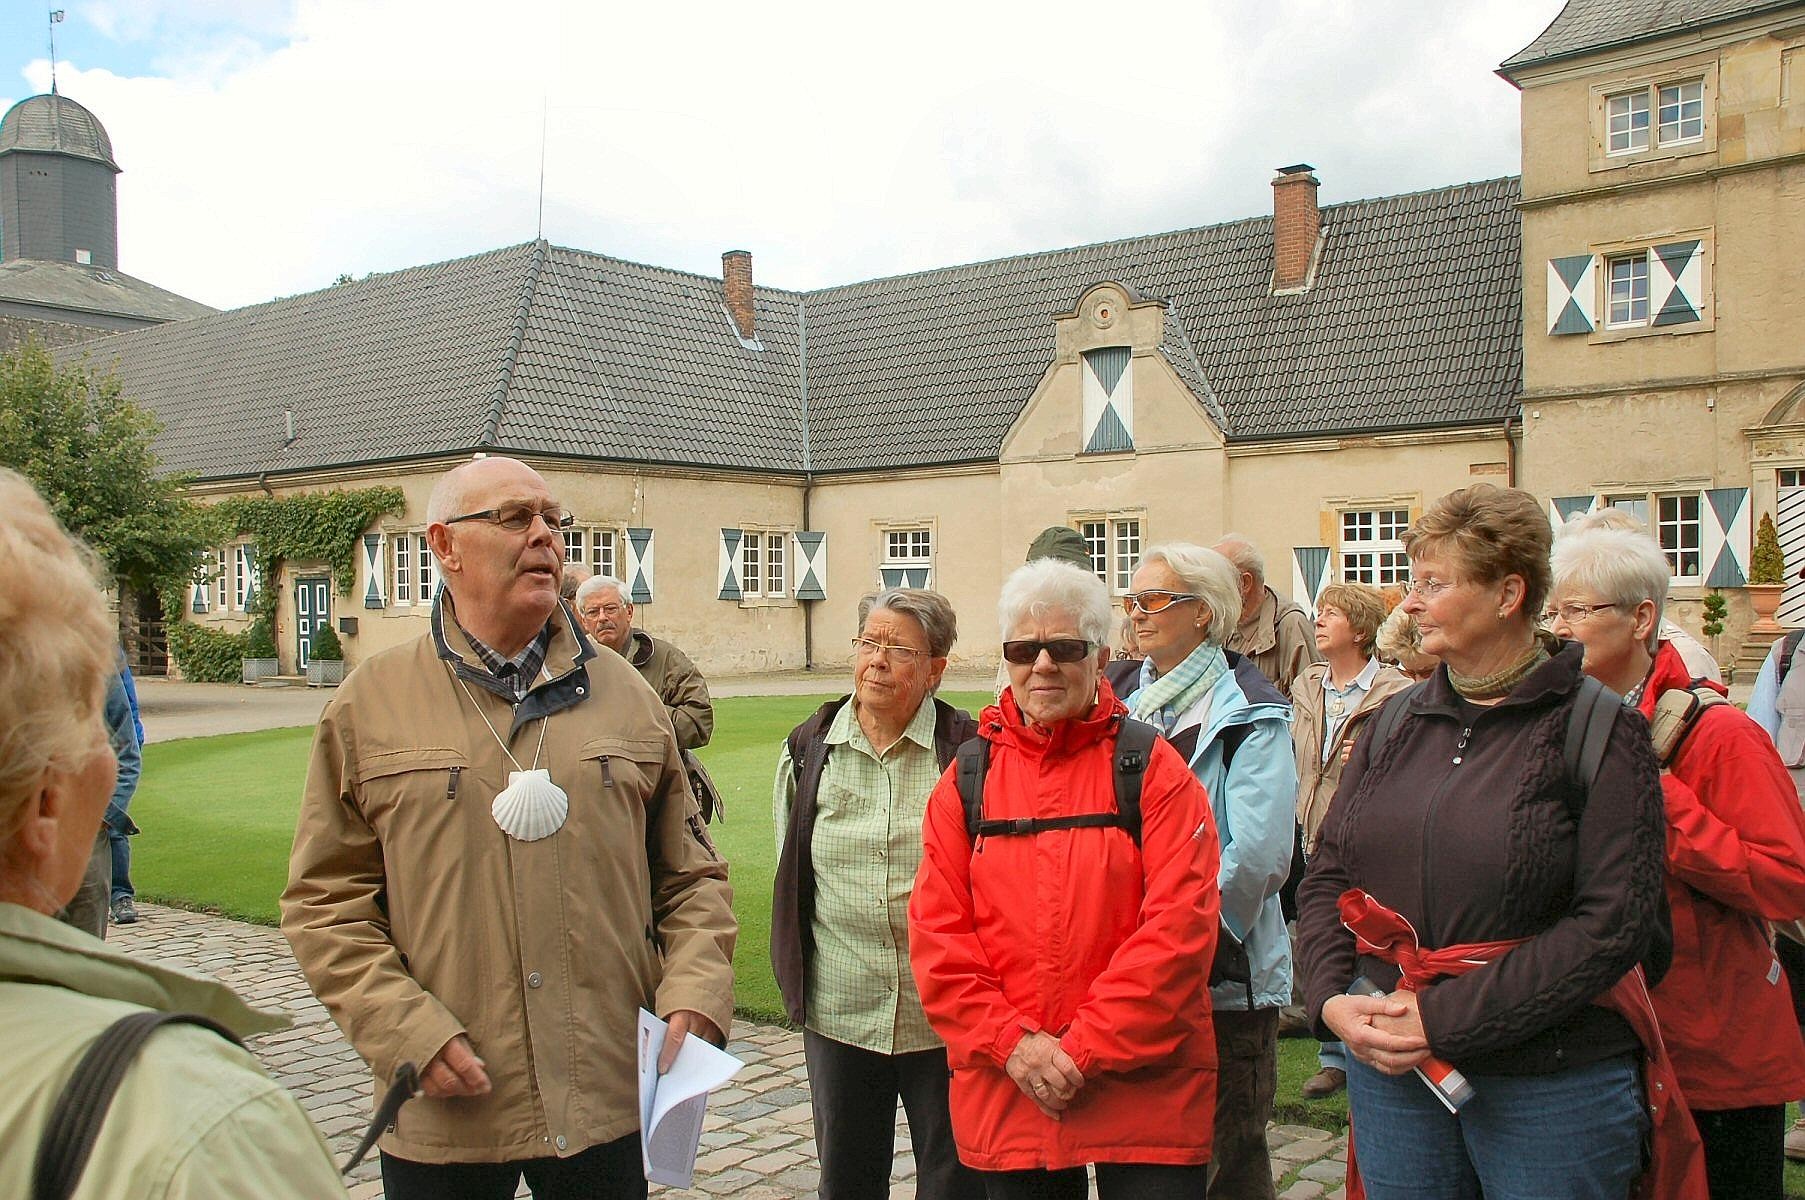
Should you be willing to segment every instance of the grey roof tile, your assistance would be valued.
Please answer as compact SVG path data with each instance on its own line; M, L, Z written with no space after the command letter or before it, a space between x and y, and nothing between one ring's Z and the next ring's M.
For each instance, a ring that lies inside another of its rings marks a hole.
M1503 62L1501 69L1508 75L1514 69L1612 47L1628 45L1719 22L1791 7L1805 8L1798 0L1570 0L1538 38Z
M1315 286L1305 294L1273 297L1270 217L972 264L803 293L756 289L758 349L742 345L723 310L719 280L536 242L383 275L310 294L90 342L82 351L117 367L131 392L166 423L158 449L168 467L216 479L453 453L482 446L636 462L790 472L812 469L829 472L991 461L1054 354L1053 313L1067 311L1089 285L1110 279L1168 305L1164 354L1231 441L1491 423L1514 411L1521 364L1519 233L1514 178L1324 208L1325 243ZM297 438L284 447L284 409L294 411ZM801 347L806 334L808 413L804 421Z
M94 313L161 321L178 320L213 313L214 309L112 268L32 259L18 259L0 263L0 300Z

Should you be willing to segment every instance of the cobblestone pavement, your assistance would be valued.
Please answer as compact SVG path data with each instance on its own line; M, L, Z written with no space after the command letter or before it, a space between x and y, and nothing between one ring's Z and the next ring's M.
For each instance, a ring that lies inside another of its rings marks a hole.
M143 903L138 924L112 928L108 940L126 952L215 976L259 1008L282 1012L294 1022L290 1029L250 1040L250 1046L275 1079L297 1095L342 1162L354 1147L372 1111L371 1085L364 1066L306 986L277 930ZM815 1196L818 1179L801 1037L784 1029L736 1021L728 1049L747 1064L733 1082L712 1096L697 1166L695 1194L773 1200ZM1345 1149L1343 1139L1309 1127L1277 1126L1268 1132L1282 1200L1340 1200ZM897 1200L915 1198L914 1165L901 1115L891 1196ZM353 1175L349 1186L354 1200L372 1200L382 1195L374 1156Z

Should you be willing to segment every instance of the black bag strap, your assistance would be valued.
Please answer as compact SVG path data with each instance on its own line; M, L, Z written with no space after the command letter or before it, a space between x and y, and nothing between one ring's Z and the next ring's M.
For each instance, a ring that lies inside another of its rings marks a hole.
M84 1053L54 1105L39 1146L33 1174L33 1200L67 1200L76 1189L116 1091L144 1043L159 1028L176 1023L206 1027L242 1049L241 1041L224 1026L198 1014L140 1011L119 1019L102 1032Z
M1776 666L1776 686L1783 684L1790 670L1792 660L1801 642L1805 637L1805 629L1788 632L1781 641L1781 651Z
M1371 738L1372 754L1387 745L1401 722L1411 697L1417 695L1426 682L1417 682L1399 691L1386 701L1372 720Z
M1142 839L1141 802L1145 771L1159 732L1153 725L1123 717L1118 729L1113 766L1113 781L1116 803L1115 812L1082 814L1048 818L984 819L982 811L991 744L982 737L973 737L961 745L955 755L955 781L963 804L967 832L974 842L980 837L1031 835L1052 830L1094 827L1121 827L1139 848Z

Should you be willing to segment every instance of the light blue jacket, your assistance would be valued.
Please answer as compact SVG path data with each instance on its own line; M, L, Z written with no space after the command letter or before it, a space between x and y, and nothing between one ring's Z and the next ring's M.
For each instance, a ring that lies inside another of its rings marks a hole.
M1219 875L1222 919L1227 929L1244 942L1249 956L1254 1009L1280 1007L1291 1003L1291 950L1278 895L1290 871L1298 781L1290 734L1291 708L1250 661L1230 653L1233 666L1200 701L1176 720L1174 736L1193 726L1201 726L1190 766L1209 797L1222 848ZM1214 1009L1247 1010L1248 986L1239 983L1221 983L1211 989ZM1237 724L1250 727L1224 769L1222 733Z

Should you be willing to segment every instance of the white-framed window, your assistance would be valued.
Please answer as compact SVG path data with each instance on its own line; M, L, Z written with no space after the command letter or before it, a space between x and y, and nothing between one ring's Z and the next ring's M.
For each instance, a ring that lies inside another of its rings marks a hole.
M1403 538L1410 525L1409 509L1389 508L1343 510L1340 515L1341 540L1339 556L1341 580L1381 587L1409 582L1409 562L1403 546Z
M1658 88L1658 111L1657 142L1661 146L1675 145L1702 140L1704 133L1704 87L1702 79L1667 84Z
M1696 492L1656 494L1654 498L1656 515L1655 532L1676 582L1695 582L1702 576L1702 496Z
M432 554L425 533L418 531L401 531L390 534L390 544L393 567L393 585L390 602L394 606L426 605L432 602L439 576L436 560Z
M617 531L609 528L573 527L564 531L566 562L586 567L596 575L618 578L615 568Z
M1613 494L1604 496L1603 505L1623 511L1635 517L1646 529L1649 525L1649 497L1645 494Z
M787 595L788 587L786 544L789 536L788 532L752 530L743 530L739 551L739 573L742 599L778 599Z
M1606 261L1607 328L1617 328L1646 325L1650 322L1649 255L1645 250L1627 254L1609 256Z
M898 526L883 528L878 582L881 587L933 587L934 533L932 526Z
M234 607L240 611L247 611L258 585L256 565L252 546L240 543L233 547L233 587Z
M1634 91L1616 94L1606 97L1607 150L1612 156L1643 151L1649 149L1650 123L1650 97L1648 88L1639 88Z
M1639 86L1604 96L1604 140L1607 157L1620 157L1701 142L1705 139L1707 95L1705 80L1701 77Z
M1805 487L1805 468L1779 468L1776 473L1776 486L1781 489Z
M1093 572L1118 596L1131 590L1133 573L1139 564L1144 538L1142 519L1139 515L1107 515L1079 518L1076 527L1086 546Z
M230 592L228 551L222 548L215 552L214 559L213 585L215 594L214 599L214 610L222 613L230 611L228 603Z

